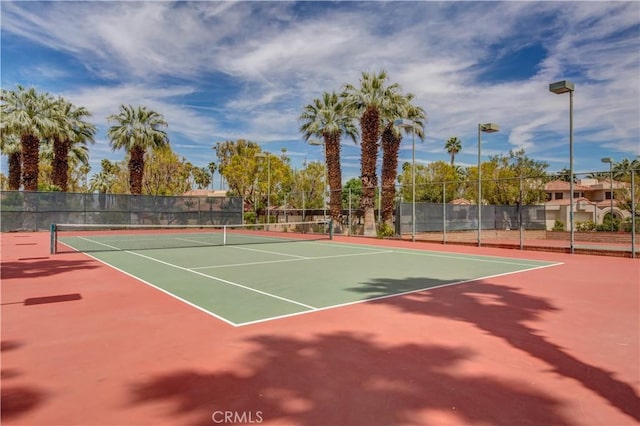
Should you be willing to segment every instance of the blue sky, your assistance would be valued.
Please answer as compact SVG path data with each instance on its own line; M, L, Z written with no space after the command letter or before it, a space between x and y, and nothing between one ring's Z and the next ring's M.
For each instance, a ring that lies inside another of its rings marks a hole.
M454 135L464 142L455 163L465 166L477 164L477 123L498 122L501 132L483 135L482 158L524 148L529 157L549 163L550 172L569 167L568 120L569 96L549 93L548 83L568 79L574 82L574 167L577 172L609 170L600 157L633 158L640 154L640 2L212 2L100 2L21 2L1 1L1 88L13 89L17 83L61 96L89 109L99 130L89 156L94 173L102 159L123 160L124 151L111 152L106 135L107 116L118 112L120 104L145 105L163 114L169 124L168 132L173 149L198 167L217 160L212 146L218 141L246 139L259 143L264 150L279 154L284 147L295 168L306 161L322 161L322 147L306 145L298 131L301 108L326 91L340 91L345 82L357 85L362 71L388 70L390 81L399 83L404 91L414 93L416 103L424 108L428 116L425 141L416 143L416 161L423 164L438 160L450 160L443 143ZM350 140L342 141L343 180L359 176L360 148ZM411 138L404 137L399 164L411 160Z

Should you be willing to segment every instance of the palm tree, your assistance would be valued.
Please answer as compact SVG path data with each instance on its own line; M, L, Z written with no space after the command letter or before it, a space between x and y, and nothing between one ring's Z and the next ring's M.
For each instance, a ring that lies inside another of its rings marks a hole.
M587 178L599 180L606 180L610 178L610 173L608 172L592 172L587 175Z
M131 106L121 105L119 115L110 115L107 120L118 123L109 128L107 133L113 150L124 148L129 155L129 182L131 194L142 194L142 182L144 170L144 156L147 148L159 148L169 144L166 132L159 128L167 127L167 123L160 114L143 106L135 108Z
M79 185L76 181L76 186L80 186L83 191L84 192L88 190L88 184L87 179L89 174L91 170L91 166L87 163L83 163L82 165L78 167L77 171L77 175L78 173L80 179L82 179L82 185Z
M195 167L189 163L187 163L194 183L195 183L198 189L206 189L212 182L212 175L207 167Z
M381 113L400 92L400 86L395 83L387 86L387 71L381 71L377 74L363 72L360 81L360 87L357 88L350 84L345 84L343 95L350 113L360 117L361 137L361 169L362 191L361 206L364 211L364 236L376 236L374 206L375 195L377 184L376 170L381 124Z
M98 197L99 205L101 210L106 210L106 194L110 192L115 180L115 176L104 169L91 177L89 184L89 192L98 191Z
M414 130L417 136L422 139L424 136L424 121L426 117L425 111L420 107L410 104L414 97L413 93L405 96L397 96L384 112L384 121L386 124L382 133L382 149L383 153L382 176L381 207L381 218L387 225L392 226L393 212L393 207L395 195L395 183L397 176L399 147L402 139L401 133L392 125L397 118L407 118L414 122Z
M445 146L446 151L450 154L451 158L451 165L454 165L455 156L460 152L462 148L461 141L456 137L451 137L446 141Z
M570 169L569 169L565 167L553 175L552 178L557 180L566 182L570 182L571 176ZM573 178L575 183L575 172Z
M100 171L92 176L89 182L89 188L90 192L97 191L100 193L106 193L110 191L115 179L114 175L104 170Z
M52 98L48 93L42 94L38 93L35 88L25 89L22 85L17 85L17 90L13 91L2 90L0 114L3 118L0 125L0 131L4 134L14 134L20 136L22 165L22 183L25 191L37 191L38 187L39 153L40 142L49 135L54 127L54 122L51 118L51 108Z
M21 149L20 138L14 134L8 134L1 137L0 142L0 147L2 154L7 155L8 159L8 190L19 190L21 177Z
M41 144L39 152L40 164L40 178L44 178L48 183L63 191L60 181L55 182L56 155L60 156L60 153L56 154L55 147L55 138L44 139ZM89 150L84 140L71 140L64 149L67 153L65 156L67 165L66 170L74 170L84 165L88 165L89 161ZM42 166L44 165L51 165L50 167ZM58 164L62 163L59 160ZM68 171L66 176L69 176Z
M340 153L340 142L342 133L348 136L355 142L359 133L353 122L353 117L349 115L344 103L335 92L330 93L324 92L320 99L314 99L312 103L304 107L303 111L299 118L301 122L300 130L306 142L313 136L322 138L324 142L328 180L330 191L329 209L331 217L335 224L340 224L342 211L341 194L342 183Z
M53 137L53 182L61 191L66 192L68 185L69 163L69 153L73 144L76 148L76 153L80 152L82 146L86 146L86 141L94 142L93 136L96 131L96 127L83 119L91 115L87 109L83 107L77 107L62 98L58 98L54 105L54 111L53 115L57 125Z
M636 159L631 161L627 158L625 158L620 161L613 164L613 176L615 180L624 181L630 181L632 171L636 170L636 174L640 166L640 160Z
M214 180L213 182L214 176L214 174L217 169L217 166L215 162L209 162L207 166L208 171L209 170L211 177L210 184L211 182L211 187L212 191L214 188L214 184L213 186Z

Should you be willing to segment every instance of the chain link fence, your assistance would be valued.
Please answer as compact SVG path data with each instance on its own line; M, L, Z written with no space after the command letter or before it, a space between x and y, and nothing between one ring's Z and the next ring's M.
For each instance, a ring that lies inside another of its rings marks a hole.
M81 224L152 224L165 225L178 224L202 225L241 224L243 209L242 197L201 197L126 195L85 193L41 192L0 191L0 228L3 232L48 230L52 223Z
M575 174L573 181L573 200L570 196L571 185L569 178L560 174L533 178L505 178L483 179L480 187L477 181L427 182L417 180L415 185L395 185L391 194L382 194L380 187L376 187L373 211L378 236L444 243L453 243L549 250L594 252L603 251L623 256L633 255L637 250L634 237L640 227L638 207L640 194L638 171L632 171L620 178L607 172ZM332 217L330 193L324 194L317 187L315 191L294 191L251 197L220 197L182 196L173 197L94 194L49 193L5 191L0 193L1 228L3 232L21 230L31 231L48 229L51 223L110 224L225 224L316 221ZM362 187L354 186L339 189L333 195L339 202L339 220L333 223L337 235L356 236L364 235L365 211L362 205ZM381 199L393 199L393 207L385 210ZM478 210L478 198L482 201Z

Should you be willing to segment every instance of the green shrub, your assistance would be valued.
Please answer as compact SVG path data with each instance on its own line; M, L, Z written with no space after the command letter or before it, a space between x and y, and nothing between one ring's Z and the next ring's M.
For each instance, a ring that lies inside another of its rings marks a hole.
M632 228L632 221L630 217L624 220L621 225L621 229L625 232L631 232ZM636 233L640 233L640 217L637 217L635 222Z
M378 226L377 233L378 238L380 238L391 237L395 235L395 229L390 225L386 223L382 223L382 224Z
M596 230L603 232L617 232L620 228L621 220L617 218L610 219L612 217L608 214L605 216L601 225L597 225Z
M554 223L554 225L552 229L554 231L564 231L564 223L561 221L557 219L556 219Z
M255 217L255 212L245 212L244 215L244 223L248 224L252 224L255 223L256 215Z
M595 231L596 229L596 224L592 221L587 221L581 222L583 221L577 221L576 224L576 230L579 231Z

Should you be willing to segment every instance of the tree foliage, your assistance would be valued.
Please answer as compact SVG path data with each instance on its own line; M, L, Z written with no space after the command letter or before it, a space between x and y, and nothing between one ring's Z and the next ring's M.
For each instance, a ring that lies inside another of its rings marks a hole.
M361 200L361 205L364 210L364 236L376 236L374 206L377 184L376 168L379 146L379 140L382 128L383 111L401 94L400 86L396 83L388 84L388 75L385 70L378 73L362 72L359 88L349 83L344 85L343 95L348 108L354 116L359 117L361 132L361 176L363 192Z
M77 167L77 162L88 163L88 150L86 146L87 142L93 143L96 127L85 120L92 115L85 107L77 107L60 96L52 105L52 115L54 122L54 127L49 139L53 149L52 168L52 182L63 191L68 191L68 181L70 169ZM71 152L74 157L69 157Z
M21 157L21 148L19 135L6 133L1 135L0 140L0 149L2 153L8 157L8 169L7 184L9 190L19 190L21 179L21 170L22 166Z
M1 135L12 134L20 137L22 167L21 174L22 187L26 191L36 191L38 187L39 165L39 153L40 143L52 133L55 124L52 118L52 109L53 97L47 93L40 93L33 87L26 89L18 84L16 90L2 90L0 112L2 119L0 123L0 131Z
M204 167L200 168L194 167L191 172L194 181L198 189L204 189L208 187L211 183L212 177L212 173L209 168Z
M342 190L342 205L343 209L348 209L349 207L352 209L360 209L360 202L362 194L362 183L361 179L353 178L347 181Z
M443 190L445 191L446 201L444 202L449 202L461 195L460 191L462 183L457 168L443 161L437 161L424 165L416 164L416 201L440 203L443 201ZM402 172L398 179L401 186L401 196L404 202L411 202L412 198L412 186L411 163L403 163Z
M329 207L331 216L338 224L341 220L341 203L340 190L342 183L340 157L340 141L343 134L349 136L355 143L358 132L354 124L354 120L344 101L335 92L329 93L325 92L320 99L314 99L312 103L304 107L303 111L299 118L301 123L300 130L304 139L307 143L312 136L322 138L327 172L330 195Z
M159 147L150 149L147 156L146 165L143 176L143 189L142 194L147 195L181 195L192 189L190 178L193 166L183 158L179 157L169 146L161 146Z
M542 203L546 198L544 186L547 181L545 177L548 164L545 162L534 160L526 156L524 149L514 151L510 151L508 156L501 154L489 157L489 161L481 163L482 171L482 204L511 205L519 204L521 198L520 179L522 176L522 204ZM477 182L478 176L478 167L470 167L467 172L470 183L467 187L465 194L466 198L478 200L477 186L471 182Z
M163 128L167 127L167 123L160 114L143 106L134 107L130 105L121 105L119 114L111 115L106 119L117 124L110 127L107 132L113 150L124 149L128 155L129 185L131 194L141 194L143 189L143 181L145 161L145 154L148 149L159 148L169 143L167 135Z
M451 156L451 160L450 165L454 165L455 160L455 156L461 151L462 147L462 141L456 137L450 137L445 143L445 149L450 156Z

